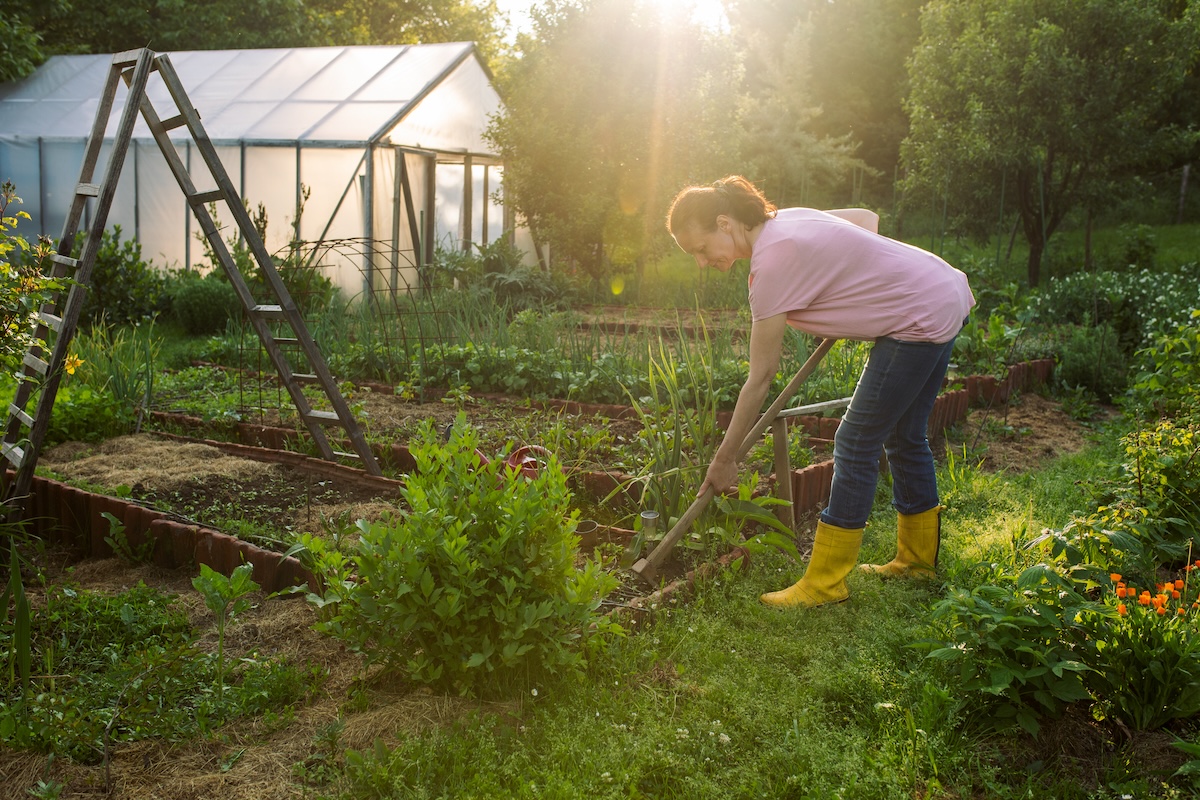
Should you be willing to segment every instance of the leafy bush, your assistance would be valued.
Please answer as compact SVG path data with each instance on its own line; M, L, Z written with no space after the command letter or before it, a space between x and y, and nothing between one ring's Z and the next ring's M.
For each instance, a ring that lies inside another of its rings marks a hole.
M308 595L325 616L317 626L365 657L369 664L380 663L416 682L463 692L506 687L510 682L581 666L584 650L620 628L596 613L602 598L617 584L592 561L576 570L574 525L578 514L569 512L567 482L553 457L532 480L513 473L499 459L481 463L474 433L461 414L444 446L430 423L410 445L417 467L400 492L407 506L392 522L360 523L360 537L349 559L314 559L326 592Z
M46 437L46 445L67 441L98 442L114 436L122 435L132 430L134 422L131 410L118 403L113 395L107 390L94 388L85 384L64 384L58 390Z
M1059 339L1058 358L1055 374L1056 381L1063 387L1086 389L1102 402L1110 402L1121 395L1128 385L1129 376L1128 358L1119 345L1117 334L1110 324L1105 323L1093 328L1085 328L1073 325L1059 326L1054 330Z
M957 587L933 608L934 638L917 646L927 650L929 658L943 662L956 672L962 689L982 702L998 728L1017 725L1033 735L1040 729L1039 717L1059 715L1067 704L1088 699L1081 674L1088 670L1076 646L1085 639L1077 621L1083 612L1092 610L1096 604L1080 593L1074 581L1050 565L1037 563L1017 575L999 572L986 583L969 590Z
M232 286L220 271L214 271L203 277L193 272L184 273L175 278L170 287L172 312L187 334L195 336L218 334L224 332L227 322L240 313L241 305Z
M1149 517L1160 521L1164 527L1162 540L1154 543L1162 561L1182 561L1191 547L1200 543L1196 533L1200 527L1200 424L1162 420L1152 429L1135 431L1121 438L1126 459L1123 463L1124 485L1117 493L1118 498L1147 510Z
M1179 326L1174 332L1160 336L1151 347L1141 350L1137 354L1142 366L1132 386L1131 405L1148 413L1156 415L1174 416L1200 410L1200 394L1195 389L1200 383L1200 327L1196 324L1200 311L1192 311L1192 324Z
M1170 273L1145 270L1078 273L1054 280L1041 292L1033 294L1026 300L1030 321L1048 325L1071 324L1087 328L1106 323L1116 331L1120 347L1127 355L1150 344L1160 335L1174 331L1192 318L1192 311L1200 307L1200 263L1182 265L1177 272Z
M26 211L9 211L12 204L21 202L12 183L4 182L0 187L0 329L5 333L0 339L0 361L8 369L15 368L33 340L33 326L30 322L30 316L57 291L65 287L60 282L47 280L42 274L42 259L51 252L50 242L44 238L32 245L23 237L12 232L21 219L31 219Z
M85 298L81 319L86 324L97 324L102 318L110 324L125 324L151 319L168 307L165 277L142 257L141 243L132 239L121 242L121 227L118 225L104 232L92 273L90 289ZM82 236L74 247L74 256L78 258L82 249Z

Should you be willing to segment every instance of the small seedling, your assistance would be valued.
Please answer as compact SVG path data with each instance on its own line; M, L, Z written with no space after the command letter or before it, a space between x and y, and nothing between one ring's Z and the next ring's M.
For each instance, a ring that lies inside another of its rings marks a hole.
M149 539L139 546L135 547L129 541L124 523L110 512L103 512L102 516L109 522L109 535L104 537L104 541L108 544L119 558L132 565L147 563L152 559L155 543L153 539Z
M251 605L245 596L261 589L251 578L253 564L245 563L234 569L232 575L227 577L204 564L200 565L200 575L194 578L192 582L194 588L201 593L209 610L216 616L218 640L217 675L216 681L218 698L222 697L224 681L224 664L223 643L226 626L235 617L248 609Z

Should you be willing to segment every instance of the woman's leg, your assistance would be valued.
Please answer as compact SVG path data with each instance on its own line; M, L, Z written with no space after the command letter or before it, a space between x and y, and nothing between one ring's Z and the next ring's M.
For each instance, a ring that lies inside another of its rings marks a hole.
M904 411L884 445L893 482L893 505L900 514L912 515L927 511L939 505L935 464L928 440L928 423L935 402L943 383L953 347L953 341L943 346L944 352L935 362L926 382L920 389L911 405Z
M920 440L926 440L924 428L946 371L953 343L938 344L905 342L881 337L873 347L848 409L835 433L834 472L829 503L821 518L829 524L851 529L862 528L869 517L879 476L879 460L885 446L903 420L906 440L911 439L916 428L920 427ZM928 472L923 465L921 453L907 442L897 444L904 470L915 467L919 477L905 476L906 503L920 504L931 488L933 498L928 508L937 504L936 485L932 478L932 456L925 441L925 453L928 457Z

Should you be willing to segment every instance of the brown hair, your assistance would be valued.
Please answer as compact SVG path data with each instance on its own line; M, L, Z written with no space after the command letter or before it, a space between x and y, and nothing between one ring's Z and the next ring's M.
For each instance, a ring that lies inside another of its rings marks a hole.
M672 203L667 216L667 229L674 235L692 224L698 224L703 230L710 231L716 228L716 218L720 215L727 215L752 229L774 215L777 209L752 182L739 175L732 175L705 186L689 186L679 192Z

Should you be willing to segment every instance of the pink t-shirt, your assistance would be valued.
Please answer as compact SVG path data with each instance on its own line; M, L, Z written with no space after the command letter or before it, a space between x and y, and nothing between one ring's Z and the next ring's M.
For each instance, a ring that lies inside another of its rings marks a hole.
M750 265L749 300L754 321L787 312L789 325L819 337L870 341L885 336L904 341L942 343L954 338L975 302L965 275L932 253L874 233L844 219L812 208L779 209L775 217L767 220L754 244Z

